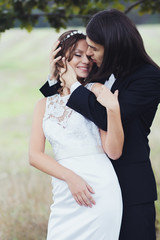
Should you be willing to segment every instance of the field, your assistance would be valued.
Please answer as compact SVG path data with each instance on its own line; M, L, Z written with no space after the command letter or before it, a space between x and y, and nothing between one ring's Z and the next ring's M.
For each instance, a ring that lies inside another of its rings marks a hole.
M50 205L52 201L51 188L51 178L28 165L28 144L32 119L32 113L36 102L42 96L38 90L45 81L46 81L49 69L49 54L53 43L59 34L52 29L37 29L28 34L25 30L16 29L7 31L0 36L0 51L1 55L0 62L0 138L0 240L44 240L46 237L47 224L50 210ZM159 109L152 127L152 131L149 140L150 140L152 164L156 177L159 199L156 203L157 219L157 239L160 239L160 176L159 172L160 168L160 109ZM147 52L151 55L154 60L160 65L160 49L159 45L160 33L160 25L147 25L138 27L143 37ZM46 146L48 154L52 154L51 150L48 144Z

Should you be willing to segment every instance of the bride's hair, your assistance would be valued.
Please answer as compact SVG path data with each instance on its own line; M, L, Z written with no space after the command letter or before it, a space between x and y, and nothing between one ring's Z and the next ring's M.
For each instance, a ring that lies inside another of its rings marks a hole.
M55 57L56 59L58 56L65 57L69 63L71 61L73 57L79 41L84 39L84 40L86 39L86 35L82 32L77 30L70 30L65 32L57 39L60 41L60 42L57 48L60 47L61 47L61 49L57 54ZM61 60L56 63L56 69L54 75L58 82L56 85L56 88L59 93L62 92L64 87L61 87L61 84L59 71L63 66L63 61ZM96 73L97 69L97 68L96 64L93 64L92 70L89 74L87 78L81 78L77 79L84 85L87 84L88 80L89 79Z
M79 40L86 39L86 35L80 31L76 30L69 30L62 34L58 39L60 42L60 43L57 48L60 47L61 47L61 49L57 54L55 57L56 59L59 56L63 57L61 58L65 57L69 63L71 61L74 55L75 51L76 48ZM55 76L59 83L60 80L59 77L59 70L62 66L63 68L63 64L62 60L61 60L56 63L56 65Z

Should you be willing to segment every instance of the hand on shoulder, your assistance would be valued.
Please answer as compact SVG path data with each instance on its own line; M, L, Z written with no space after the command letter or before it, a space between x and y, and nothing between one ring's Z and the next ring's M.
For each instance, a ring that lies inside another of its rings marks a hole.
M102 86L105 86L103 84L96 82L98 83L95 83L92 85L91 90L95 95L97 98L102 88Z
M118 108L119 110L118 94L118 90L117 90L113 93L104 85L100 83L94 83L91 89L91 90L95 95L97 98L97 100L98 102L109 110L116 110Z

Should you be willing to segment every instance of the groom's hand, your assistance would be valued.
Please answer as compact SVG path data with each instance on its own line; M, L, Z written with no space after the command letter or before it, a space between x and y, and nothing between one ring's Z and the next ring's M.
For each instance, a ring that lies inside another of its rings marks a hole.
M60 42L61 41L56 41L53 45L52 50L50 54L50 68L49 79L51 80L55 79L56 64L60 59L61 61L61 56L60 56L56 58L56 56L61 49L61 47L58 47L58 46Z
M70 65L67 60L64 59L66 58L63 58L64 68L61 68L60 78L65 82L65 86L70 89L72 85L73 84L78 81L77 78L76 74L74 70Z

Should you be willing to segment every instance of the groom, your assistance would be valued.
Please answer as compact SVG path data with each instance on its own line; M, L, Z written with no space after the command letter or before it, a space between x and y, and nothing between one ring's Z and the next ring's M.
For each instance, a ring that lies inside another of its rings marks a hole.
M121 158L115 161L111 161L117 174L122 191L123 201L123 214L121 230L119 240L156 240L155 225L155 207L154 202L157 198L156 185L149 156L150 150L148 143L148 136L150 132L150 128L160 101L160 69L151 59L147 54L144 48L142 39L135 26L126 15L117 10L113 9L108 11L107 10L100 12L93 16L87 26L87 36L88 50L87 55L91 57L98 67L98 72L89 80L93 82L97 81L104 83L103 79L108 79L112 72L116 79L112 86L111 91L119 90L119 100L125 137L124 149ZM94 94L70 77L65 80L67 85L71 90L71 95L67 105L80 113L92 121L100 128L106 130L107 113L105 108L98 103Z

